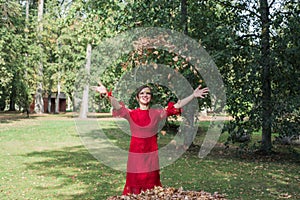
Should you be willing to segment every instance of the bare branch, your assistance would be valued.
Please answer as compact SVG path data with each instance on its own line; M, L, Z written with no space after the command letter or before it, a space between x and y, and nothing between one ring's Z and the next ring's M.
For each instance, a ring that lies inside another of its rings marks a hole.
M271 8L276 1L277 0L274 0L270 3L269 8L270 9Z
M240 39L252 37L254 37L258 38L260 36L256 34L247 34L239 36Z

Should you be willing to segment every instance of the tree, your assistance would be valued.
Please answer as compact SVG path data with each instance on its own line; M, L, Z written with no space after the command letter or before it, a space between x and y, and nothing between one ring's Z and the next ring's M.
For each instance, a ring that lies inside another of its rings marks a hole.
M291 1L287 2L273 1L270 3L267 1L254 2L242 1L235 2L225 1L218 2L226 9L230 9L235 10L238 15L235 19L231 19L230 26L233 30L233 37L223 37L224 34L217 34L222 40L227 39L230 43L226 47L227 59L221 53L216 60L222 60L223 65L220 69L227 87L228 111L236 120L229 122L224 130L230 133L229 141L234 142L244 141L243 138L249 140L253 132L262 130L262 139L260 147L261 152L267 153L271 151L272 147L272 134L276 129L278 119L282 119L279 107L283 108L280 96L286 94L286 88L290 88L287 81L280 76L276 71L285 65L288 58L279 55L279 43L284 37L288 40L283 41L285 44L290 43L291 38L287 39L282 33L285 26L281 26L289 21L291 16L296 16L293 12L297 11L296 2ZM285 51L290 48L285 46L281 46L280 52ZM291 107L295 108L295 106L299 104L294 102ZM285 83L281 85L277 84L279 80ZM226 14L223 18L227 18L231 15ZM275 46L278 52L274 54ZM292 80L297 82L297 78L293 78ZM219 52L223 47L218 47ZM293 86L291 91L295 91ZM290 66L296 66L294 63ZM222 41L218 40L221 45ZM294 94L292 99L295 99ZM287 76L291 78L294 76Z
M272 127L274 132L279 134L278 138L281 143L287 141L289 144L300 135L299 131L300 129L300 87L299 82L300 72L299 53L300 49L299 45L300 29L299 31L300 19L300 5L293 1L286 1L276 5L280 13L274 21L274 27L275 31L273 33L274 47L272 52L271 52L276 64L276 68L271 68L271 72L273 79L272 85L273 89L272 95L274 96L273 107L274 122Z
M181 0L181 12L182 24L183 28L182 26L183 32L184 34L188 35L188 20L187 5L187 0Z
M27 84L26 80L23 79L22 75L26 73L26 68L24 56L26 51L26 42L23 31L25 22L24 18L22 14L22 8L20 4L14 1L0 1L1 13L1 23L0 27L1 31L0 47L1 51L0 56L1 83L0 84L1 91L0 92L1 97L0 98L1 110L4 110L6 106L6 102L9 102L9 110L14 111L16 110L16 106L17 104L19 109L26 109L29 107L23 107L24 104L28 105L29 98L28 95L27 90L22 90L22 86Z
M86 79L85 82L83 90L81 106L80 111L79 118L87 118L88 110L88 106L89 86L89 80ZM85 69L86 73L89 77L90 74L91 60L92 47L91 44L89 44L87 45L86 58L86 64Z
M261 51L261 56L260 63L263 68L262 75L262 137L261 150L265 152L270 152L272 148L271 133L272 121L272 115L271 92L271 82L270 69L273 62L272 62L270 54L271 49L270 48L270 22L269 15L270 17L269 5L267 0L260 0L260 7L261 29L261 37L260 41Z
M43 91L43 62L40 58L37 68L37 79L38 79L36 88L35 101L35 107L34 109L36 113L43 113L44 111ZM44 4L44 0L39 0L38 3L38 14L37 23L38 21L37 28L37 44L38 42L40 51L40 55L43 55L42 49L42 41L41 43L42 37L43 26L42 19L43 21Z

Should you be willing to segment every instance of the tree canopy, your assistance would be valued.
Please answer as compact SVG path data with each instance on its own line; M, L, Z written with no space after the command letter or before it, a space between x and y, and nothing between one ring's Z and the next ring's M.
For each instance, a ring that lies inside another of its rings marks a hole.
M111 38L127 30L142 27L158 27L178 31L197 41L209 54L213 59L223 79L226 89L226 112L234 118L223 128L230 133L228 142L241 142L245 139L249 140L253 132L262 131L261 150L268 151L272 149L271 136L273 134L292 139L299 135L300 114L299 81L300 65L299 61L300 13L300 6L298 1L292 0L281 1L277 0L270 1L266 0L254 1L207 0L199 1L176 0L172 1L164 0L147 1L135 0L105 0L97 1L65 0L51 1L45 0L42 12L44 17L39 18L39 3L31 0L16 0L10 1L0 0L0 74L0 110L29 110L30 105L36 96L38 85L42 84L42 95L47 97L62 90L74 103L74 95L76 91L75 82L76 76L85 65L86 61L86 47L90 44L93 50L106 39ZM167 65L182 74L194 88L200 83L206 85L204 78L187 59L166 51L145 48L134 50L126 55L123 55L104 72L99 79L112 89L122 75L140 65L157 63ZM164 102L177 97L168 88L158 87L157 92ZM99 96L94 95L94 102L99 105L98 111L109 111L107 102L99 101ZM202 106L211 107L212 101L198 102Z

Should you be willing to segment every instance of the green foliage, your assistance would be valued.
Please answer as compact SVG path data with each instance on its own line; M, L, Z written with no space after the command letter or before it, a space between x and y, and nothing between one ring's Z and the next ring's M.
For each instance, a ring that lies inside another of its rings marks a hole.
M29 97L30 94L25 90L23 90L22 85L26 84L26 75L27 67L25 62L26 48L26 43L24 29L24 23L25 21L22 15L21 6L15 1L1 1L0 4L1 11L0 40L0 70L1 76L0 89L1 87L0 93L1 97L0 98L1 106L0 110L4 110L8 101L10 106L9 109L14 111L16 103L20 109L25 107L19 102L27 100L26 104L28 105Z
M261 60L260 53L259 39L260 26L256 8L258 8L254 2L250 3L241 1L235 3L221 2L223 12L219 12L228 25L226 28L219 28L212 32L219 32L216 30L222 30L222 34L216 33L220 38L216 43L221 45L216 48L219 53L216 58L217 65L219 66L227 88L227 111L234 119L225 126L224 132L228 131L230 135L227 142L244 142L243 138L249 138L253 132L260 130L263 120L261 114L263 109L262 104L262 68L259 64ZM299 65L297 57L299 50L295 39L299 33L299 15L291 13L299 13L299 6L292 1L278 3L276 7L272 7L270 17L271 33L271 48L269 49L271 53L271 74L270 78L272 86L272 94L270 102L268 104L272 106L273 114L269 117L274 131L284 135L288 132L295 135L299 134L296 114L299 107ZM230 32L225 29L233 31L234 34L230 38ZM230 14L229 10L240 10ZM235 13L244 13L244 15L235 15ZM222 44L226 48L222 52ZM294 119L287 123L291 118ZM283 116L291 116L286 118ZM210 47L210 45L204 45Z
M292 2L285 2L285 4L281 4L284 14L279 15L274 22L274 27L276 31L276 35L274 37L274 43L273 54L276 66L272 71L273 83L273 91L274 121L274 127L273 125L274 132L279 133L280 136L293 137L295 138L300 135L300 121L299 117L300 105L300 63L299 51L300 51L299 41L300 33L299 27L300 23L300 6Z
M45 1L44 13L42 22L43 30L39 35L37 31L37 1L30 1L28 19L25 15L25 1L1 1L0 2L0 32L0 110L6 109L8 104L23 108L29 104L23 101L29 100L35 92L37 83L43 81L45 93L57 92L58 82L63 90L73 100L76 76L86 62L86 46L91 43L94 49L103 41L127 30L138 27L159 27L184 32L184 25L188 26L188 35L200 43L214 60L221 74L226 88L227 102L226 106L228 114L234 118L224 130L230 133L229 142L236 142L245 134L249 136L254 132L261 129L263 108L262 101L262 62L260 43L261 23L258 10L259 6L256 1L237 1L219 0L189 1L187 5L187 16L182 12L182 1L176 0L144 1L140 0L120 1L115 0L87 1L76 0L68 1ZM299 135L298 115L299 111L299 65L299 20L299 4L295 1L274 1L270 6L270 40L271 74L270 73L272 95L269 103L272 107L272 115L270 119L273 131L281 135ZM174 54L160 50L142 49L142 52L135 51L121 57L106 70L101 79L108 88L114 88L117 81L126 73L136 69L141 65L164 64L177 71L187 79L193 88L201 82L204 86L203 78L187 60ZM162 86L157 85L155 93L163 105L168 101L176 101L176 95ZM109 103L95 95L93 100L104 111L109 111ZM43 77L39 77L37 68L41 62L43 66ZM210 101L198 103L201 105L210 105ZM186 16L187 24L182 24ZM131 107L135 106L132 100Z
M248 5L242 2L222 1L208 1L195 2L189 7L191 10L191 21L189 25L190 30L189 35L194 38L198 39L199 41L210 54L221 72L226 89L226 112L236 119L225 125L224 132L229 132L228 142L235 142L245 140L249 141L251 133L260 129L260 104L261 86L259 75L260 67L257 63L259 52L259 47L252 41L256 39L251 33L249 22L245 17L239 14L236 10L243 10Z

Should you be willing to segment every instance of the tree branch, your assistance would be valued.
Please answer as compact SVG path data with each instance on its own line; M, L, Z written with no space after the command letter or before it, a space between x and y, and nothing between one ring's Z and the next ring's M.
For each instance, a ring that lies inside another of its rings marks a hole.
M259 35L255 34L247 34L239 36L240 39L251 37L259 37Z
M231 3L220 1L219 3L222 5L226 7L233 8L235 10L242 10L247 11L251 14L259 18L260 18L260 15L256 13L251 10L244 7L245 8L242 8L239 6L232 5Z
M277 0L273 0L270 4L268 8L270 9L276 1Z

